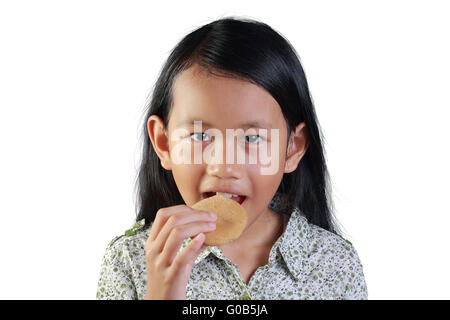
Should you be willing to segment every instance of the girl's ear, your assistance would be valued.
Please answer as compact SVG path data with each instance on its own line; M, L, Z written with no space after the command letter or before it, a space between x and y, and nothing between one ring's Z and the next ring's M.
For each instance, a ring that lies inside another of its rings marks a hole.
M147 126L149 137L152 143L153 147L159 158L161 162L161 166L167 170L171 170L172 164L170 159L169 146L169 139L168 134L164 126L164 122L159 116L155 115L151 115L147 122Z
M309 141L306 128L306 123L302 122L294 129L296 130L292 131L288 142L286 159L284 172L288 173L292 172L296 170L301 159L304 155L309 145Z

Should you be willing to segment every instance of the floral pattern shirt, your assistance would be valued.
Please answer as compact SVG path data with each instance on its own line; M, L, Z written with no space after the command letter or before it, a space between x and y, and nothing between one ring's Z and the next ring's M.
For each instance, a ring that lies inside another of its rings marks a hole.
M351 243L340 236L309 223L297 207L289 207L282 195L277 193L268 207L281 214L290 214L285 230L272 247L267 264L257 268L246 285L240 274L238 267L227 258L217 246L209 246L198 256L193 266L186 290L186 299L225 299L229 300L244 299L274 300L281 299L368 299L368 294L362 266L357 253ZM102 261L96 299L144 299L146 288L146 263L144 247L151 227L143 228L144 221L140 221L133 229L127 230L125 234L114 238L108 245ZM180 251L192 240L188 238L183 241Z

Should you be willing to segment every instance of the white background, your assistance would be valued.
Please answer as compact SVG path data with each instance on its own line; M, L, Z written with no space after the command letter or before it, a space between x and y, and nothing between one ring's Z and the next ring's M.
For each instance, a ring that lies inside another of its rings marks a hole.
M288 38L300 55L325 137L328 163L333 182L337 216L344 229L346 238L353 242L363 263L370 299L449 299L450 276L448 188L450 155L448 149L450 105L449 88L450 75L449 10L444 1L238 1L209 1L0 1L0 215L0 299L94 299L101 260L108 242L132 225L134 217L134 185L139 157L139 131L145 100L169 52L183 36L198 27L219 18L234 15L262 20Z

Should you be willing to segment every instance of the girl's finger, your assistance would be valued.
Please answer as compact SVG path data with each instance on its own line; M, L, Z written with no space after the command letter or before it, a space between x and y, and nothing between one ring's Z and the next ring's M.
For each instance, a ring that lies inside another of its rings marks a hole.
M192 211L193 209L185 205L178 205L170 207L160 209L157 213L154 220L149 234L148 241L154 241L158 235L161 229L169 218L176 213Z
M175 271L183 269L181 268L186 268L185 273L190 274L193 265L196 259L201 252L207 247L204 243L205 237L204 233L200 233L192 239L192 240L174 259L172 263L172 267L176 269Z
M178 214L174 214L169 217L157 236L153 244L155 253L160 253L163 249L167 240L172 229L182 225L200 221L215 221L217 216L205 211L196 210L192 209L192 212L182 212Z
M161 254L161 258L165 266L169 266L172 264L179 250L184 239L189 237L193 238L199 234L213 231L216 227L214 222L194 222L174 228L168 237Z

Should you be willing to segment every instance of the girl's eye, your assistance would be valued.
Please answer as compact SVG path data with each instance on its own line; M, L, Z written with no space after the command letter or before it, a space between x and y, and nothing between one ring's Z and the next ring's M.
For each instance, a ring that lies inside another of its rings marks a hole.
M198 140L195 138L194 137L194 141L208 141L210 140L209 136L205 133L199 132L195 132L197 133L192 133L190 136L191 138L196 136L199 137L200 140ZM206 136L208 140L204 140L202 139Z
M251 143L255 143L260 142L261 138L261 136L257 135L248 135L250 136L245 136L246 140L247 141ZM250 138L248 141L247 137L251 137ZM256 136L256 140L255 138Z
M195 132L197 133L193 133L189 136L195 141L203 142L207 141L211 141L211 138L205 133L199 132ZM257 135L247 135L249 136L245 136L245 141L254 144L252 143L257 143L261 141L261 136Z

